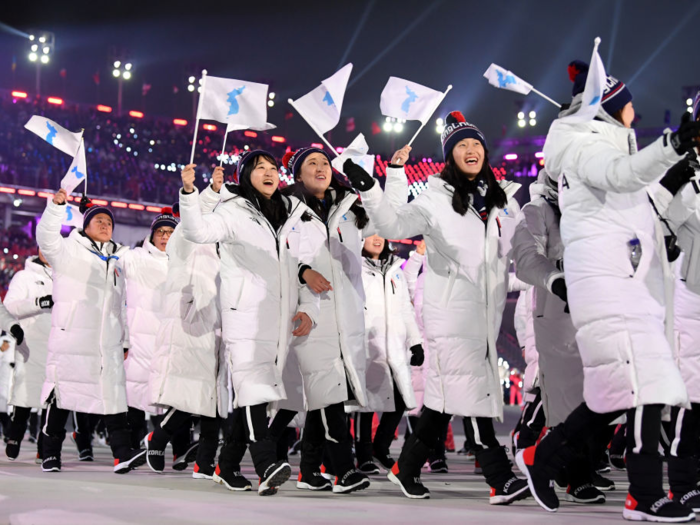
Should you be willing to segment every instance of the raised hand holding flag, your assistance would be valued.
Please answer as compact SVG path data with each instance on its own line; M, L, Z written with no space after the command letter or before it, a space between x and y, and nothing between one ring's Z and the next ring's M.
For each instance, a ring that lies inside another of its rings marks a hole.
M37 135L59 150L74 158L80 146L83 132L71 132L61 126L55 122L45 117L33 115L24 127Z
M346 160L350 159L356 164L360 166L368 173L372 175L374 171L374 155L368 155L369 148L364 136L361 132L344 151L341 155L332 160L332 167L343 174L343 166Z

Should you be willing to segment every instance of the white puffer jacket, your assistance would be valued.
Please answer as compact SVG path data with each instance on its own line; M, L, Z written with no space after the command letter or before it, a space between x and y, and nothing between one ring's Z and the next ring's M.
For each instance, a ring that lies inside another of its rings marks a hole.
M693 403L700 403L700 172L696 171L695 177L674 198L666 214L669 224L678 236L678 244L683 252L681 256L675 263L676 282L674 304L675 358L688 392L689 400Z
M499 378L496 344L507 294L510 240L519 206L512 197L521 185L509 182L500 182L509 200L505 209L492 208L485 225L475 210L471 209L462 217L452 209L452 187L438 176L430 176L428 189L411 202L395 210L387 204L378 183L362 195L363 203L381 236L393 239L424 235L430 264L426 267L423 313L426 338L431 351L424 401L425 406L439 412L470 417L503 417L503 396Z
M411 375L412 385L416 401L416 407L409 412L409 416L419 416L423 405L426 378L430 360L428 341L425 335L422 312L423 304L423 293L427 261L427 256L413 252L409 257L405 264L403 269L411 299L413 303L414 313L418 327L423 339L424 361L421 366L411 367ZM424 272L419 273L422 267Z
M534 299L534 290L532 286L526 290L520 292L515 308L514 319L514 327L516 331L516 335L526 363L526 367L523 376L523 389L525 393L532 393L539 385L538 377L539 371L538 360L539 356L535 342L535 335L533 319Z
M4 305L0 304L0 328L8 333L0 339L0 343L7 341L9 346L8 349L0 353L0 413L6 413L8 409L8 400L10 393L10 387L12 371L11 364L14 360L14 349L15 343L14 339L9 333L9 329L17 322L7 310Z
M401 267L403 259L392 256L387 260L382 262L365 258L362 274L366 299L364 312L366 329L367 363L366 379L368 402L367 411L375 412L392 412L396 410L394 396L394 381L408 410L414 409L417 405L412 385L409 348L422 343L422 338L411 302L406 280Z
M289 211L289 218L279 231L275 231L263 214L244 198L236 195L225 198L212 214L202 215L197 191L191 194L180 193L181 225L185 239L202 244L220 243L222 334L230 367L235 395L234 407L247 406L277 401L286 397L282 376L292 331L292 319L296 312L306 312L314 323L318 318L318 298L304 285L299 285L297 253L305 252L304 247L292 248L295 238L291 228L303 230L306 224L300 218L309 209L296 198L291 197L285 200Z
M603 413L649 404L684 405L689 400L671 349L672 327L663 323L671 321L672 277L665 253L663 233L651 207L646 188L682 158L673 149L666 135L637 153L635 133L608 117L608 121L593 121L576 124L555 120L550 129L544 149L546 171L559 181L559 204L562 212L561 235L565 249L564 268L572 319L584 368L584 400L593 411ZM630 240L640 239L642 251L641 260L635 272L630 259Z
M169 240L166 249L167 259L167 274L162 293L162 310L155 342L155 350L150 365L149 393L151 403L163 407L173 407L184 412L210 417L228 417L228 371L224 347L221 342L221 320L219 295L220 277L220 261L215 244L197 244L185 239L182 226L178 225ZM219 201L219 196L209 187L200 194L200 204L203 213L210 213Z
M65 240L60 233L65 207L49 201L37 229L37 240L42 252L53 269L53 294L52 325L48 346L46 377L41 397L43 404L54 390L58 407L67 410L104 415L122 413L127 411L124 367L122 306L124 299L124 273L120 259L129 249L112 241L99 246L75 228Z
M13 406L41 409L41 391L45 380L46 370L47 348L51 326L51 310L41 308L37 303L37 299L52 294L53 285L51 268L41 263L37 256L26 259L25 269L16 273L11 280L5 300L5 305L10 313L18 319L24 332L24 343L15 348L14 367L12 375L12 384L9 402Z
M156 248L147 237L142 246L135 248L126 253L122 259L126 280L126 317L128 332L128 356L124 363L126 374L127 403L131 407L151 413L155 413L159 410L151 404L148 382L151 371L151 364L155 350L156 336L162 317L163 311L162 299L167 273L168 255Z

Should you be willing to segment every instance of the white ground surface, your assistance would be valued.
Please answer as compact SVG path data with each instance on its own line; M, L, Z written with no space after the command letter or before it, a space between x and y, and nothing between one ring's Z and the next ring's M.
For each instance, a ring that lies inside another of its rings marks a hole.
M623 523L621 514L627 487L625 473L615 472L609 475L616 482L617 490L608 494L608 503L597 506L583 506L564 502L557 513L551 514L544 511L531 499L505 507L489 506L488 488L480 475L474 475L474 464L454 453L448 454L450 474L423 474L422 479L433 495L430 500L408 500L384 475L374 476L370 490L345 496L328 493L316 494L296 489L291 479L275 497L259 497L256 492L233 493L209 481L191 479L191 468L184 472L174 472L167 462L165 474L156 474L144 467L125 475L112 474L112 456L107 448L95 447L96 460L93 464L78 463L74 445L66 439L63 454L63 472L45 474L34 462L35 446L25 441L18 461L10 462L0 453L0 523L24 524L95 524L104 525L134 523L162 524L197 523L309 524L394 524L421 523L431 525L447 525L452 523L535 524ZM506 428L510 428L517 413L511 410L505 424L498 429L506 443ZM253 481L255 477L250 458L246 456L242 472ZM458 421L455 428L458 449L461 441L461 425ZM293 476L297 474L297 456L292 458ZM402 439L394 443L397 456Z

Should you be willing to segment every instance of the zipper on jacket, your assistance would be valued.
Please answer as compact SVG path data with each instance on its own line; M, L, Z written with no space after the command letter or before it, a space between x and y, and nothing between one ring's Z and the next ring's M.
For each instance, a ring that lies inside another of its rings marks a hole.
M340 242L343 243L343 239L341 231L339 226L338 225L337 231L339 238Z

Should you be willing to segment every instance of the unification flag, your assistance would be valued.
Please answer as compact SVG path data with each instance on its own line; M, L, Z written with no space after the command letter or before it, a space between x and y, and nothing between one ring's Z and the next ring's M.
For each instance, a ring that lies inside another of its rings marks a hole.
M577 112L561 118L562 121L574 123L586 122L594 119L600 109L607 81L607 75L601 58L598 52L598 47L600 43L600 38L596 38L588 72L585 88L582 94L582 101L581 106Z
M267 99L268 85L246 81L209 76L206 75L199 105L198 118L204 120L214 120L228 125L233 129L261 128L265 126L267 121Z
M83 133L81 132L74 133L67 130L53 121L41 116L33 115L24 127L42 138L50 144L60 150L74 158L80 146Z
M432 115L444 95L444 92L437 91L419 84L396 77L390 77L381 95L380 106L381 111L384 116L407 120L419 120L424 126Z
M338 71L332 76L322 81L320 86L295 101L290 101L294 107L300 114L318 133L323 134L335 127L339 121L346 89L353 65L349 63Z
M532 91L533 86L515 75L512 72L492 63L484 74L484 76L489 82L493 86L497 88L504 89L526 95Z
M86 160L84 148L84 143L81 141L79 148L68 170L61 181L61 188L65 189L68 194L72 193L79 184L86 180L87 176Z
M374 173L374 155L368 155L368 146L364 136L361 132L344 151L341 155L333 159L331 165L338 171L343 173L343 165L347 159L351 159L356 164L362 167L365 171L371 175Z

